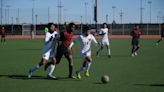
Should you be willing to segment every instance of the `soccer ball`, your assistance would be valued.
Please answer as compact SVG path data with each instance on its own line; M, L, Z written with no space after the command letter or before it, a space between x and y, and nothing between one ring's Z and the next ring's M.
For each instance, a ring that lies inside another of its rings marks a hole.
M101 78L102 83L106 84L107 83L111 80L110 79L108 75L103 75Z

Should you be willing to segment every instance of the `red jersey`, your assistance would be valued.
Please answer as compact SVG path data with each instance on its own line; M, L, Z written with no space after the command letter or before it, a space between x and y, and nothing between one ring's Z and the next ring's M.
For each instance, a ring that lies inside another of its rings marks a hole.
M62 41L62 45L66 46L67 48L69 46L71 42L73 37L73 33L63 32L65 33L62 33L61 37Z

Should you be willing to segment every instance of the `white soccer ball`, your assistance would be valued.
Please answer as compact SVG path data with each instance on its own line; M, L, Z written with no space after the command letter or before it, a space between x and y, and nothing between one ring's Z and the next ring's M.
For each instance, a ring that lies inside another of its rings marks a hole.
M106 84L107 83L111 80L110 79L108 75L103 75L101 78L102 83Z

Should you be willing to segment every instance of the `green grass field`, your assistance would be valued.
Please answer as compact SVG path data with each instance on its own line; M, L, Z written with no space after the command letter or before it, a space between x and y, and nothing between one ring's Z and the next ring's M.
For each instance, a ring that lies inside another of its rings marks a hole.
M91 75L88 79L82 75L82 79L80 80L67 79L68 68L66 59L63 57L62 61L59 65L58 64L54 73L60 80L50 80L46 79L47 72L44 71L43 67L38 70L31 79L27 79L27 73L29 68L33 66L40 61L42 55L43 39L33 39L35 40L27 39L15 39L13 40L7 40L7 44L0 44L0 92L164 92L164 42L162 42L157 47L155 44L156 39L141 39L141 47L138 53L139 55L135 57L131 57L130 53L131 51L131 43L130 39L111 39L112 57L110 60L106 55L106 50L104 49L100 56L96 58L95 53L97 48L93 45L92 52L93 58L93 62L91 68ZM82 60L79 53L79 43L77 43L74 48L74 71L81 66ZM100 79L103 74L109 74L111 79L110 83L106 84L101 83Z

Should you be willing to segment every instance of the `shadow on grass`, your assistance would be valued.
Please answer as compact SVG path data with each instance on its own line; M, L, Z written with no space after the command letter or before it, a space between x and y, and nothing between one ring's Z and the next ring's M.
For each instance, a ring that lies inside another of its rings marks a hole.
M27 75L0 75L0 79L2 77L12 78L10 79L17 79L28 80L32 80L36 79L34 80L40 79L49 80L53 80L66 81L78 81L80 80L66 77L58 77L55 79L50 79L44 76L33 76L30 78L27 77Z
M160 87L164 87L164 84L136 84L134 85L141 86L149 86Z
M5 77L13 79L17 79L28 80L29 78L28 79L27 75L0 75L0 77ZM29 79L46 79L45 77L41 76L32 76L32 78Z

